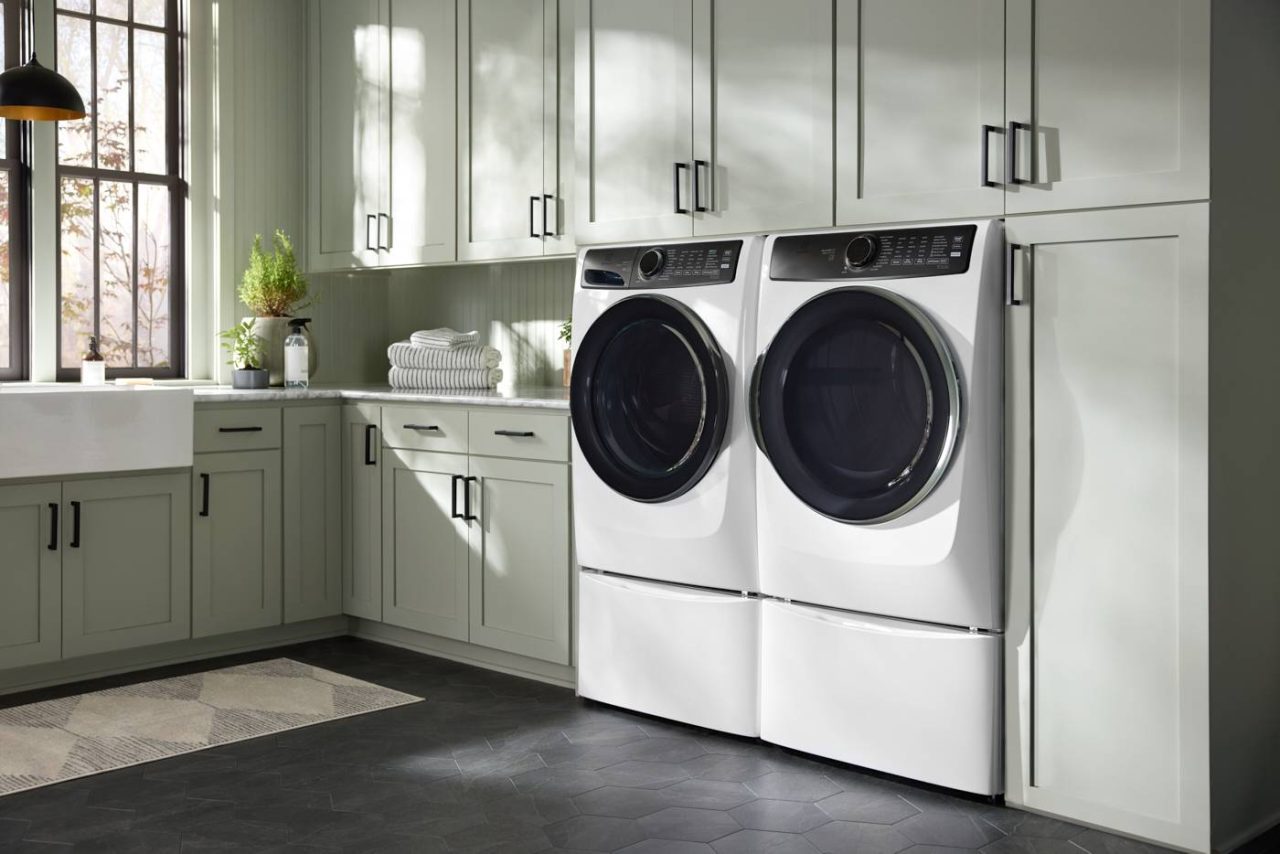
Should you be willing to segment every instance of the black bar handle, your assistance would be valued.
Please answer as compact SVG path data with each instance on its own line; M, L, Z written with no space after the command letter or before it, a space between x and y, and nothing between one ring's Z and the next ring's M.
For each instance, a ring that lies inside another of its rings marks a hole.
M710 165L708 161L702 160L694 160L693 176L694 184L694 210L697 212L707 212L708 209L702 200L702 193L700 175L703 170L708 170Z
M376 459L373 455L373 437L377 429L376 425L372 424L365 425L364 448L364 465L369 466L376 465Z
M458 507L457 488L459 481L463 480L463 476L455 474L451 476L451 518L456 519L464 517L458 511Z
M1022 299L1015 294L1015 273L1020 251L1024 248L1022 244L1009 243L1006 260L1005 280L1006 301L1009 306L1020 306L1024 304Z
M58 526L59 528L59 514L60 504L51 502L48 505L51 515L51 530L50 539L47 548L51 551L56 551L58 547L59 537Z
M244 427L222 427L218 428L218 433L243 433L262 432L263 427L259 426L248 426Z
M391 247L391 219L389 214L383 213L378 213L378 245L377 247L379 251L390 251ZM383 234L382 221L386 219L386 242L384 243L382 238Z
M464 488L464 502L463 519L466 521L474 521L478 520L478 516L471 514L471 493L470 484L474 482L478 482L479 478L475 476L463 477Z
M681 171L689 168L688 164L683 162L674 162L674 177L673 181L674 193L674 212L677 214L690 214L689 209L683 207L681 203Z
M437 425L405 424L404 424L402 429L409 430L435 432L439 432L441 428Z
M543 237L555 237L558 231L558 207L555 202L555 196L551 194L544 194L542 200ZM555 228L549 228L549 222L548 205L550 205L551 214L555 220Z
M377 251L377 247L373 243L371 236L371 226L377 218L375 214L368 214L366 218L366 249L369 251Z
M498 429L494 431L494 435L498 436L530 438L535 436L534 431L520 431L504 429Z
M529 218L529 225L530 237L536 238L542 236L539 232L536 226L536 212L541 200L540 196L534 195L530 197Z
M200 476L202 483L202 504L198 516L207 518L210 514L210 487L211 477L209 473L201 473Z
M1010 121L1008 125L1006 145L1006 185L1016 185L1030 182L1017 176L1017 135L1020 130L1032 131L1032 126L1027 123Z
M69 544L71 548L80 548L81 520L81 502L76 501L69 502L73 512L73 524L71 541Z
M990 178L989 160L990 152L990 138L991 134L999 132L1000 128L998 126L982 124L980 148L981 156L980 182L983 187L995 187L999 184Z

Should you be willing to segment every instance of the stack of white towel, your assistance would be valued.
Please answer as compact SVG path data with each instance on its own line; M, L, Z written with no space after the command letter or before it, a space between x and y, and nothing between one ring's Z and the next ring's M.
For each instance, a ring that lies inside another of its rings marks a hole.
M394 343L387 349L391 366L389 376L390 385L395 389L492 389L501 381L503 373L500 367L501 355L495 348L480 345L478 332L461 333L446 327L412 333L409 340Z

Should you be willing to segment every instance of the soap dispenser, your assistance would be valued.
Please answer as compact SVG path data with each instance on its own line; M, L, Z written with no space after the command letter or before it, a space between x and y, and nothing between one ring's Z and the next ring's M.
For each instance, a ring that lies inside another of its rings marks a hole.
M105 361L99 350L98 338L92 335L89 340L89 351L83 358L81 370L81 384L96 386L105 385L106 381L105 373L106 365Z
M285 388L306 389L309 385L309 346L305 330L306 324L310 322L310 318L295 318L290 320L291 331L284 341L285 367Z

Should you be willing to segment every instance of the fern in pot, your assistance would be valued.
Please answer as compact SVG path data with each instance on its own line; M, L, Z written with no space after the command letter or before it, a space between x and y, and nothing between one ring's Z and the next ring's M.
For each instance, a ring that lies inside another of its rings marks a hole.
M292 243L285 231L278 229L273 234L271 252L263 251L261 235L255 235L248 266L243 276L238 292L239 299L254 315L243 320L251 324L255 335L262 341L264 368L268 371L270 386L282 386L284 381L284 340L289 333L289 321L295 312L307 305L308 284L298 267ZM309 376L314 377L317 366L317 349L310 331L306 330L309 354Z
M223 339L223 345L230 358L228 363L233 367L232 378L233 389L263 389L268 387L268 372L262 367L263 355L263 342L255 333L253 319L247 319L220 334Z

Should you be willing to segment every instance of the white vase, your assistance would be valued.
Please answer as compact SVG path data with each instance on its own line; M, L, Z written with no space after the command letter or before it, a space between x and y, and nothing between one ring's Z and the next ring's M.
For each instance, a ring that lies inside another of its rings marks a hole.
M263 343L264 351L263 366L268 372L270 386L284 386L284 340L290 332L289 324L291 317L256 317L244 319L252 321L254 333ZM303 329L308 342L309 364L309 377L314 380L318 364L318 353L314 337L309 329Z

